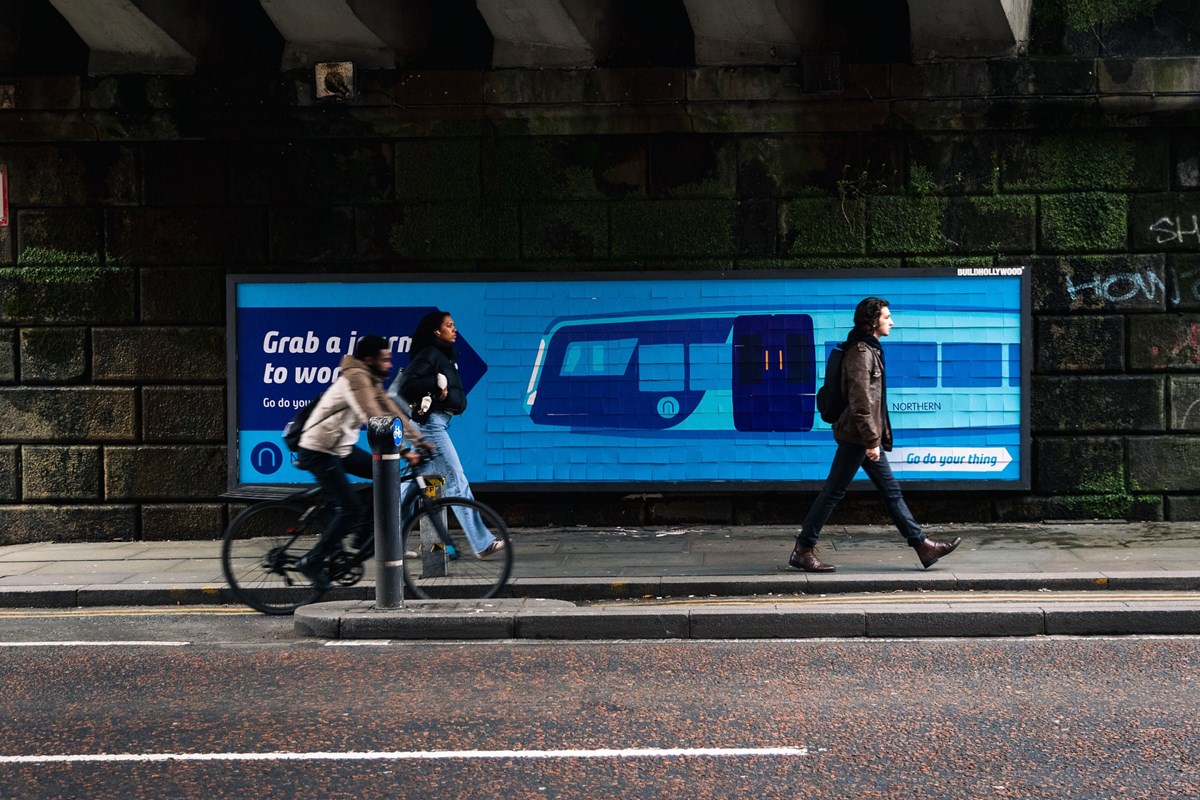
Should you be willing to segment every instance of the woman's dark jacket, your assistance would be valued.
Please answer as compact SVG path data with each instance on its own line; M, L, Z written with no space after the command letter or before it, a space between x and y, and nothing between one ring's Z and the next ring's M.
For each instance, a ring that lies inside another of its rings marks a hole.
M432 398L432 410L455 415L463 413L467 406L467 400L459 373L453 360L457 355L455 349L432 345L426 347L414 356L405 370L403 381L403 389L405 397L412 404L413 399L429 394ZM438 373L445 375L447 382L447 395L444 400L440 400L441 391L436 383Z

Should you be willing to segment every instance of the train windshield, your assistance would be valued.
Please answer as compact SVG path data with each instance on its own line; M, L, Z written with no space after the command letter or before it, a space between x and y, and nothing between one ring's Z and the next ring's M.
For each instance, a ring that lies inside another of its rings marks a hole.
M638 342L637 338L624 338L624 339L572 342L567 346L559 374L568 377L601 376L620 376L625 374Z

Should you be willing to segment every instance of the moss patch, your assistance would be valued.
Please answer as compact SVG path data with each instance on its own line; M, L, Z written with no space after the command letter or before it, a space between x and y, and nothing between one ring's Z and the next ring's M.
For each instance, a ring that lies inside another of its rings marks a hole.
M39 260L31 261L23 258L20 267L0 267L0 320L12 322L133 322L133 271L112 265L102 266L77 254L66 254L48 250L39 250L33 253Z
M1122 249L1126 242L1129 199L1125 195L1092 192L1042 197L1042 238L1047 247L1059 252L1096 251L1109 251Z
M1088 31L1100 26L1151 15L1162 0L1057 0L1056 4L1060 6L1065 22L1075 30Z
M52 280L54 275L61 275L65 279L70 279L75 276L88 275L102 266L100 256L90 252L76 252L40 247L30 247L21 252L16 264L31 270L37 268L42 270L41 274Z
M1135 165L1135 147L1129 137L1123 133L1071 132L1042 138L1031 145L1016 143L1006 151L1003 172L1006 188L1051 191L1094 190L1113 190L1126 188L1131 183Z
M795 200L783 208L783 234L786 248L785 253L790 256L837 254L857 255L865 251L865 205L857 202L843 203L833 200Z
M477 203L466 202L459 204L435 204L406 206L403 210L403 221L392 226L389 236L389 244L396 255L404 259L481 259L486 258L509 259L516 257L518 224L516 208L499 209L496 213L489 213Z
M1125 469L1122 465L1109 472L1090 475L1083 478L1078 486L1081 494L1067 496L1062 499L1091 517L1103 519L1117 519L1128 518L1138 499L1134 492L1138 491L1134 481L1128 480Z
M989 267L995 265L995 258L991 256L932 256L930 257L913 257L905 260L905 266L916 268L952 268L975 267Z
M540 138L504 138L496 145L498 189L503 196L518 199L582 199L625 198L634 195L644 196L646 191L646 154L640 142L623 137L605 139L593 137L544 137Z
M915 254L945 252L950 249L951 244L942 231L949 203L947 198L878 197L872 200L870 206L870 249L874 252Z
M442 200L458 198L479 198L481 189L480 146L477 139L408 140L396 144L396 196L401 203L417 200Z
M677 257L717 258L730 256L734 251L734 226L736 210L733 201L717 200L666 200L662 201L628 202L612 206L612 253L614 258Z
M738 261L738 268L745 270L824 270L847 269L872 269L883 268L898 269L903 266L899 258L859 257L844 258L836 257L806 257L791 259L784 258L772 259L747 259Z
M607 257L608 247L608 217L606 205L599 203L560 203L531 205L524 210L522 230L522 256L529 258L541 258L562 257L584 259Z

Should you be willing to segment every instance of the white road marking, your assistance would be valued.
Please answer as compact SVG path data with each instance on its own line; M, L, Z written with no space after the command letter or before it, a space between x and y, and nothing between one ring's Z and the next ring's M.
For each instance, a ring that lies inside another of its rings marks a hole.
M701 757L706 758L739 757L796 757L809 755L808 748L770 747L766 748L638 748L614 749L413 751L365 752L177 753L28 755L0 756L0 764L38 764L104 762L131 762L136 763L177 761L188 762L239 761L382 761L514 759L518 760L541 759L596 759Z
M175 647L189 646L191 642L177 641L148 641L43 641L21 642L0 642L0 647L117 647L140 646Z

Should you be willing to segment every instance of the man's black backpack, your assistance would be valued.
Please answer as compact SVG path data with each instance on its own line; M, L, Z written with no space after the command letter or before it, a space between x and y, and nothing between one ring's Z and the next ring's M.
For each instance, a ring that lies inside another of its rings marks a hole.
M839 344L830 351L827 361L823 384L817 392L816 403L821 419L827 423L834 424L849 404L842 391L842 364L844 353L844 344Z
M293 453L298 451L300 439L306 424L314 409L324 393L323 392L312 399L309 404L300 409L296 414L285 426L282 433L282 437L288 449Z

